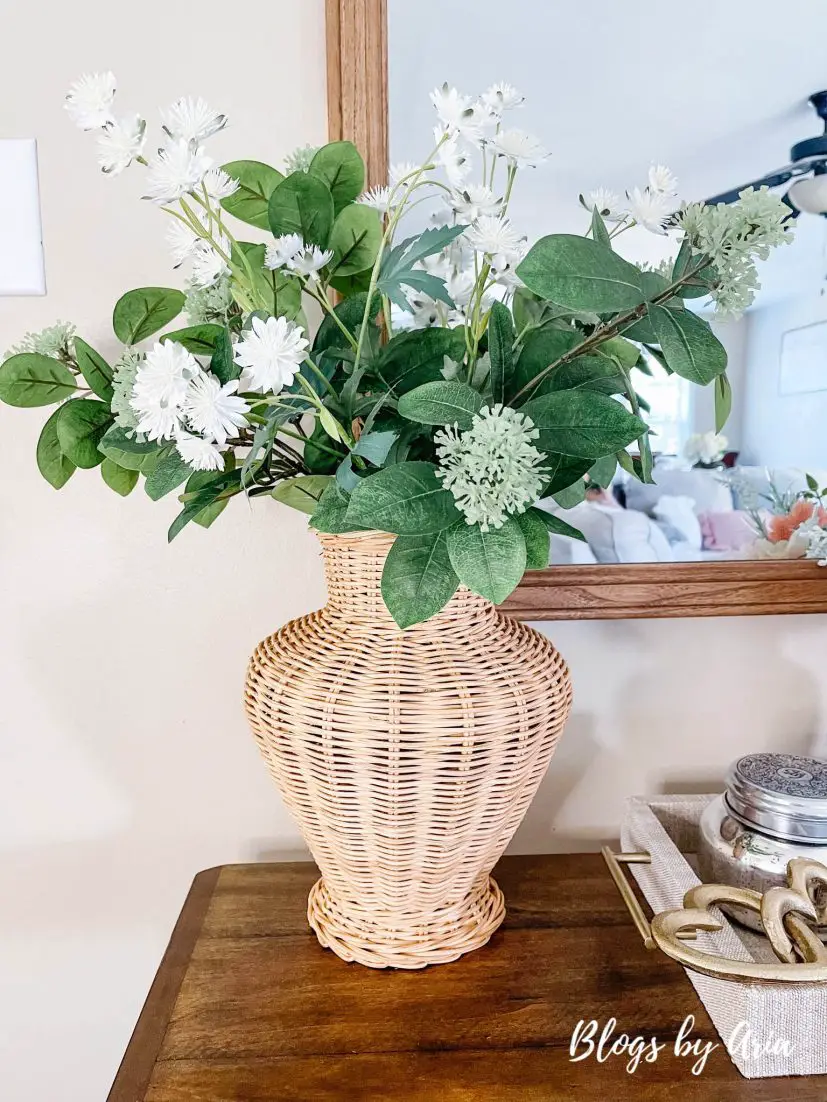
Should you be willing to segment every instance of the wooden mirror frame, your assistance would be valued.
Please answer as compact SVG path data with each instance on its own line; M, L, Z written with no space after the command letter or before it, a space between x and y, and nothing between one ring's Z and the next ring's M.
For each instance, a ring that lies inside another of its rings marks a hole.
M503 607L525 620L610 619L817 613L827 612L827 569L805 560L760 562L742 561L599 565L562 565L528 573ZM389 164L388 45L387 0L326 0L329 140L353 140L366 159L369 186L386 184Z

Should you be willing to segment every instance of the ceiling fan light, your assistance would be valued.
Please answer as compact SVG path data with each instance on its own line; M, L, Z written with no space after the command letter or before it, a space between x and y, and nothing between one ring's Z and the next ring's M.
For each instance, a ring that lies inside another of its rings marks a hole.
M787 194L790 201L798 210L813 214L827 214L827 172L796 181L790 188Z

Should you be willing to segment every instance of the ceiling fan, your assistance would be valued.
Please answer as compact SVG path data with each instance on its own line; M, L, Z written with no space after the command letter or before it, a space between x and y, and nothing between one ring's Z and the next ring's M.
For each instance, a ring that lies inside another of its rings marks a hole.
M824 134L795 143L790 152L790 164L772 172L759 179L707 199L706 204L731 203L738 199L739 192L750 186L757 188L764 186L775 188L794 180L783 198L796 217L802 212L827 216L827 90L814 93L808 98L824 125Z

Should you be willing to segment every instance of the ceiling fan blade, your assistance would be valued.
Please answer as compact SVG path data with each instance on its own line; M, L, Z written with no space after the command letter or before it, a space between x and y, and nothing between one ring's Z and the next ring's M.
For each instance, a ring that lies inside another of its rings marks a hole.
M791 165L776 171L756 180L704 200L706 205L727 204L737 201L741 192L748 188L753 188L757 189L763 186L774 188L786 183L796 175L801 173L796 172L797 166Z

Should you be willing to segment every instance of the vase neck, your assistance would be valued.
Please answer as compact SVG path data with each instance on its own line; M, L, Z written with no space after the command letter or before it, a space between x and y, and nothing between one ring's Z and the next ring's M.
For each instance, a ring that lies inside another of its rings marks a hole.
M317 533L323 549L324 570L328 594L327 610L355 623L366 623L398 629L384 602L381 591L381 581L385 560L396 537L385 533L366 532L337 535ZM456 624L464 619L474 617L478 623L481 611L488 610L492 615L496 615L491 603L461 587L449 603L427 622L407 630L428 632L437 629L443 630L446 623Z

